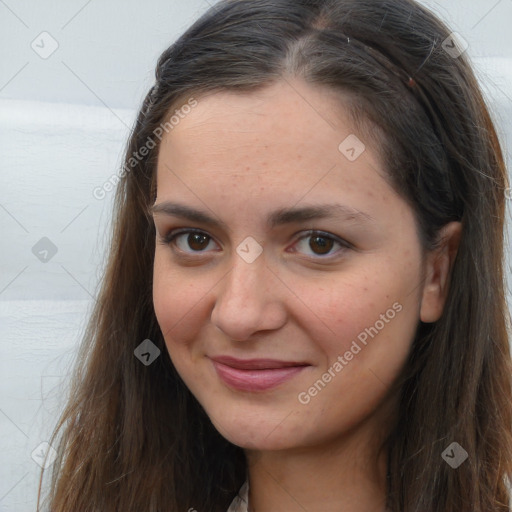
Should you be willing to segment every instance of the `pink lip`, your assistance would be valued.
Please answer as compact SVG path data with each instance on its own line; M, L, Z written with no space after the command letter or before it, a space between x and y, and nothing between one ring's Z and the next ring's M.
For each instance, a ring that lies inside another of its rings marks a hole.
M245 391L262 391L274 387L291 378L296 374L305 368L310 365L303 362L293 362L268 359L258 359L242 360L226 356L211 358L218 375L228 386Z

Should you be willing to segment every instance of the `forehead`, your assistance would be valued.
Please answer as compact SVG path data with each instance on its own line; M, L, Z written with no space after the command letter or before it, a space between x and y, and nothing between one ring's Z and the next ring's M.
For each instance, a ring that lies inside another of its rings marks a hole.
M293 195L304 193L314 185L331 187L342 180L346 189L362 186L364 181L369 186L384 175L380 157L371 148L372 144L356 128L343 104L343 95L326 87L316 87L301 81L283 80L257 91L243 93L227 91L220 91L198 97L196 106L180 113L179 120L162 140L159 153L157 173L157 188L165 188L171 184L173 172L176 177L185 176L196 186L214 180L230 179L230 184L243 182L252 187L268 182L274 187L285 187ZM176 105L171 112L180 112L180 105Z

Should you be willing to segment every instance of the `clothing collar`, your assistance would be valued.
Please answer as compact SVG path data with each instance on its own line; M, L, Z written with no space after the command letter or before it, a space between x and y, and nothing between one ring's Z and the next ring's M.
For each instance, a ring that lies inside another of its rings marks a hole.
M248 500L249 484L247 479L240 489L238 495L234 498L227 511L228 512L248 512Z

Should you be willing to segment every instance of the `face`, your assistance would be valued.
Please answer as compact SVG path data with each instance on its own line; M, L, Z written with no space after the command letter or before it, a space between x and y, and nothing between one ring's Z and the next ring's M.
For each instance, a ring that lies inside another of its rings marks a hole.
M217 92L205 97L163 137L158 160L155 211L156 242L153 290L154 308L170 357L181 377L224 437L241 447L271 450L311 446L329 441L370 419L384 402L387 393L406 360L419 319L421 292L421 251L412 210L386 182L378 151L351 125L336 93L297 80L275 84L255 93Z

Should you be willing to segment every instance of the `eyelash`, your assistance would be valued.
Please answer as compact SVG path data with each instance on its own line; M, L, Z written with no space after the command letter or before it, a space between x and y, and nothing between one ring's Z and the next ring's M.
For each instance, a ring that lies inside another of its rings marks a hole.
M313 259L332 259L334 256L353 248L351 244L336 236L326 232L318 230L308 230L304 235L297 239L296 243L308 238L315 236L331 240L340 245L341 249L332 254L328 254L327 256L317 255L317 257L310 257ZM162 245L167 246L172 243L175 245L175 240L178 236L186 234L197 233L206 236L211 242L213 238L205 232L198 229L184 228L171 231L163 237L160 237L159 240ZM178 249L180 252L184 253L188 256L195 254L202 255L208 251L195 251L189 252Z

